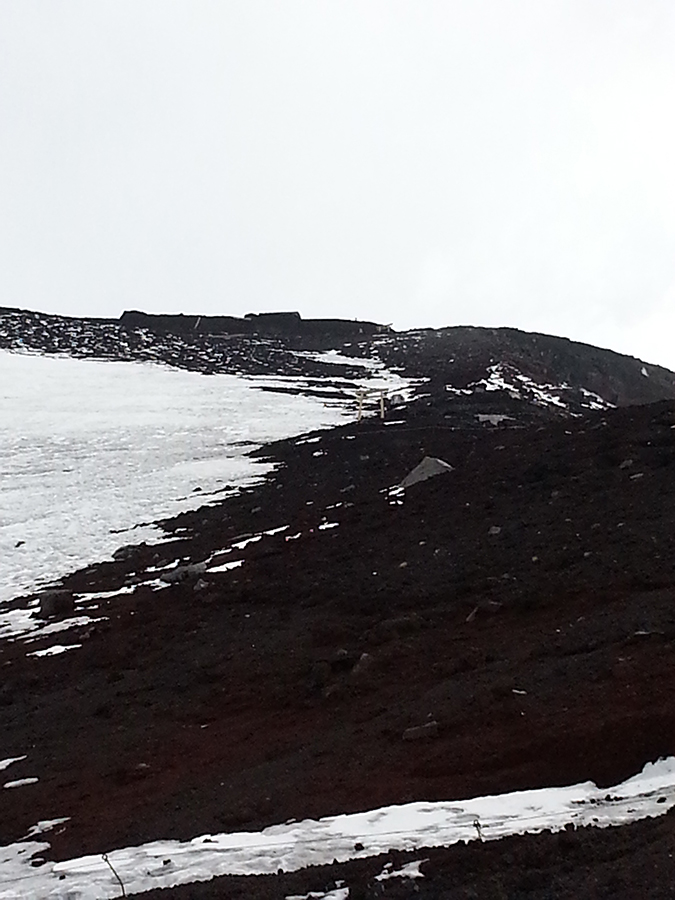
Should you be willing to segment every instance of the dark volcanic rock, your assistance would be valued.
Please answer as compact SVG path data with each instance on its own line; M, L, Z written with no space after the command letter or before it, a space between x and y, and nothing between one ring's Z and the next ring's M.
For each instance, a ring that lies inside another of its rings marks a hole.
M206 572L206 563L202 562L201 563L191 564L183 566L179 566L167 572L161 574L160 579L167 583L179 583L191 579L194 581Z
M66 317L0 307L0 349L39 351L47 354L66 353L79 358L112 359L126 361L152 361L207 374L217 373L302 376L310 378L363 376L365 372L361 367L331 365L297 354L298 349L314 350L341 345L347 335L339 336L319 330L315 336L312 331L300 338L252 330L213 333L190 327L187 316L184 327L180 322L173 327L165 327L164 317L159 316L157 322L144 314L130 314L126 322L122 320ZM141 322L152 321L155 327L142 327L134 316L140 317ZM172 320L181 317L165 317Z
M254 335L260 337L280 337L315 349L334 346L335 341L358 340L391 331L389 327L366 321L334 319L303 319L298 312L284 312L249 314L243 318L229 316L169 315L157 315L134 311L125 311L120 318L120 324L127 329L142 329L167 332L190 336L195 334L230 335Z
M50 590L42 592L38 597L39 603L39 616L42 618L48 618L71 615L74 611L75 607L75 600L72 592L68 590Z
M388 364L403 364L407 373L423 377L431 374L432 384L440 379L456 388L465 388L484 377L491 366L514 370L541 385L564 386L562 396L576 396L576 401L581 407L592 408L580 388L598 395L610 404L620 406L675 397L675 375L665 368L648 364L631 357L563 338L505 328L485 328L459 326L435 330L415 331L393 335L381 344L381 355Z

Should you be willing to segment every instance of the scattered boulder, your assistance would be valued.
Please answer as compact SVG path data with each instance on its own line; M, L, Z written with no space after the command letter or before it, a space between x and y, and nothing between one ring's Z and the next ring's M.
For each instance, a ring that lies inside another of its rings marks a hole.
M400 482L400 487L405 488L441 474L446 474L454 470L452 465L438 458L425 456L421 462Z
M351 677L357 679L362 676L370 670L374 662L374 657L370 654L364 651L361 655L358 661L351 672Z
M166 583L177 583L201 576L205 572L207 567L205 562L200 563L184 565L168 571L160 575L160 579Z
M39 595L39 612L36 614L41 618L51 618L71 615L75 609L75 600L72 592L64 589L57 589L46 591Z

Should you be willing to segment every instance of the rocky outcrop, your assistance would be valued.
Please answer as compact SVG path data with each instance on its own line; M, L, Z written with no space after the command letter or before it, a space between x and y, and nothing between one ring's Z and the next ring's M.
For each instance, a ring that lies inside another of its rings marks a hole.
M72 592L68 590L60 590L57 589L45 591L38 596L39 604L39 617L44 619L71 616L75 609L75 600Z
M333 347L335 340L364 339L391 330L374 322L340 319L303 319L298 312L251 313L242 318L231 316L218 316L150 314L134 310L124 312L120 318L120 326L129 329L139 328L185 335L203 334L220 335L254 335L306 340L314 346L318 342Z

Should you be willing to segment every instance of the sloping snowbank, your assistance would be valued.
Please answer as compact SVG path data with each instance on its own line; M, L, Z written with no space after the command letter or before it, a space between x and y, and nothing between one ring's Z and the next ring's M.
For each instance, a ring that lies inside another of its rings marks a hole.
M496 839L510 835L562 829L565 825L606 827L664 814L675 805L675 757L646 765L642 772L612 789L598 789L590 781L572 786L518 792L454 802L418 802L360 813L270 827L263 831L200 836L188 842L160 841L108 853L108 860L130 894L199 881L226 874L270 874L383 853L392 849L407 850L451 845L460 841ZM98 900L120 896L119 882L103 856L90 856L57 863L46 862L34 868L30 858L48 848L48 843L27 840L0 849L0 900L38 897L56 900Z

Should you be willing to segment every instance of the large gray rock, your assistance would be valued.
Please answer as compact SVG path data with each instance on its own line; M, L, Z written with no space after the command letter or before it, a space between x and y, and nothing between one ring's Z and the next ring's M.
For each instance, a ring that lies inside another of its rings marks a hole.
M433 477L453 471L453 467L449 463L437 458L426 456L400 483L400 487L405 488Z

